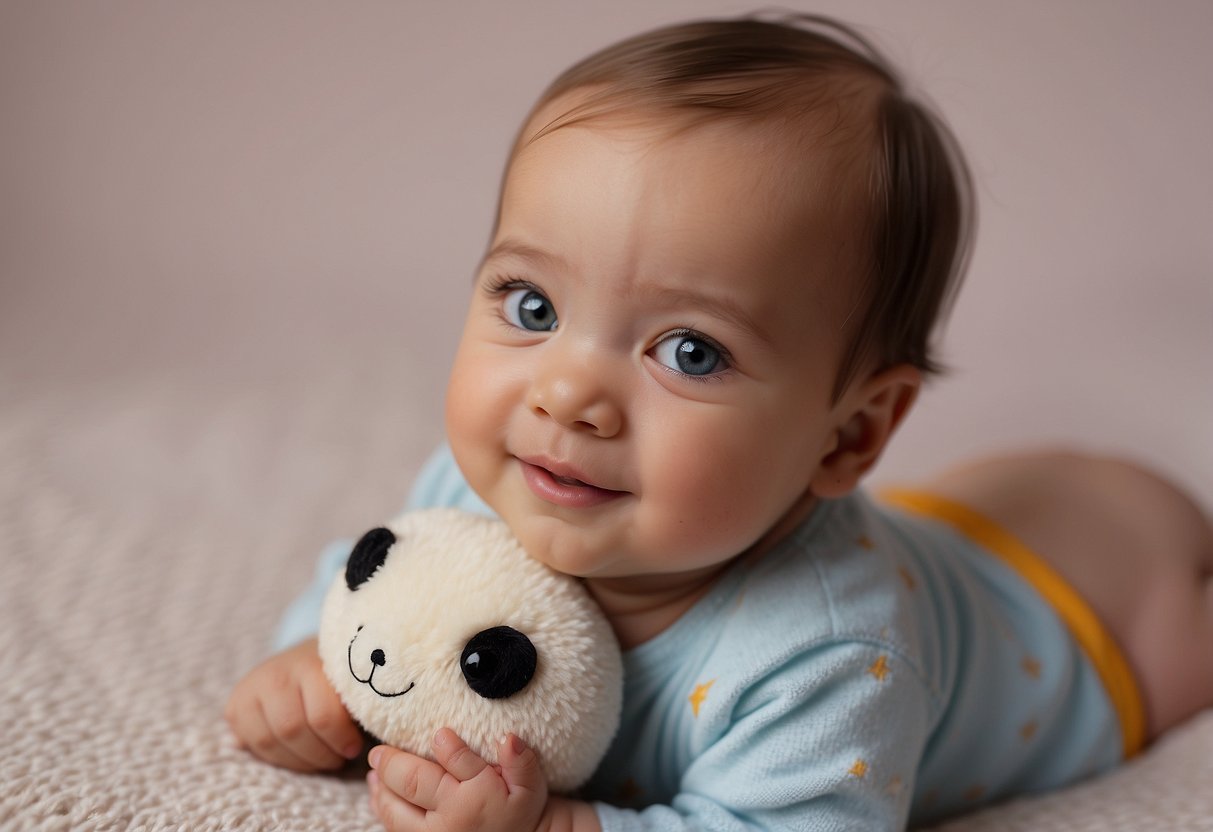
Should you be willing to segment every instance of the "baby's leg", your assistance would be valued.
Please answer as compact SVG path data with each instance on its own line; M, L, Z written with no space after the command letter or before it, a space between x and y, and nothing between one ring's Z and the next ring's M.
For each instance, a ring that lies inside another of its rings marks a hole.
M1064 452L1043 452L983 460L956 468L927 483L927 490L962 503L992 519L1047 561L1088 601L1125 653L1137 677L1145 703L1148 738L1152 738L1213 703L1213 526L1189 497L1165 480L1133 463Z

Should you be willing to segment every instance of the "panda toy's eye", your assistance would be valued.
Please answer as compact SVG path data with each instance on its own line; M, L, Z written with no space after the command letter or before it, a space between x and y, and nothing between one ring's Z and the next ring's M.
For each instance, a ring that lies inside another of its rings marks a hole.
M460 666L468 686L477 694L487 699L500 699L509 697L525 688L535 673L537 662L537 651L528 637L519 631L507 626L497 626L478 633L467 642L461 657Z

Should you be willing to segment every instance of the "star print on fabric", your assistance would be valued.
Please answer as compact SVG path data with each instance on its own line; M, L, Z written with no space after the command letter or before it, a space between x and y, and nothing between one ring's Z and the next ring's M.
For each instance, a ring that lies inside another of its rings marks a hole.
M917 580L911 571L904 566L898 566L898 573L900 576L907 589L912 592L917 588Z
M705 683L697 685L692 693L688 698L691 705L694 717L698 717L701 706L706 699L709 688L713 685L716 680L712 679Z
M874 663L867 668L866 672L871 675L879 682L883 682L891 671L888 666L887 661L887 656L882 654L876 659Z
M869 769L869 766L867 762L858 758L848 770L849 774L859 779L863 779L866 775Z
M974 784L967 789L963 794L963 799L970 802L978 801L985 795L985 787L980 784Z
M1035 720L1031 720L1022 725L1019 732L1021 737L1025 742L1031 740L1037 732L1038 728L1038 724Z
M1040 662L1032 656L1025 656L1021 663L1021 667L1028 676L1034 679L1039 679L1041 674L1042 667Z
M875 543L865 534L856 539L855 543L862 548L870 551L875 548Z
M901 777L895 775L888 783L885 788L885 792L891 796L896 797L900 796L904 789L904 783Z

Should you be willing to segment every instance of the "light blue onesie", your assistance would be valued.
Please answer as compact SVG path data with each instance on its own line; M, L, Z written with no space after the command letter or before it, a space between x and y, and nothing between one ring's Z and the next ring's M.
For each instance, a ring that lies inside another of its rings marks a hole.
M698 604L665 632L626 653L623 727L581 797L594 801L604 832L655 830L891 830L934 820L1014 794L1054 788L1111 767L1141 746L1141 704L1123 658L1082 602L1038 559L991 524L964 509L926 495L890 494L896 509L876 504L863 494L821 503L793 534L753 564L736 563ZM486 513L490 510L472 493L444 447L426 464L408 506L451 505ZM315 632L324 587L343 566L350 543L329 547L314 586L290 608L278 636L281 647Z

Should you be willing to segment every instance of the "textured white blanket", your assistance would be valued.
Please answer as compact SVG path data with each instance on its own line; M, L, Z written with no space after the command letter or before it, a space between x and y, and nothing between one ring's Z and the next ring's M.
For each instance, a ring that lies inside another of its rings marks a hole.
M318 543L332 535L366 526L395 508L411 469L432 438L399 429L415 417L404 394L382 390L371 425L360 412L357 432L343 402L356 400L357 381L335 374L330 382L275 389L180 390L162 378L74 386L70 394L49 384L0 378L0 749L0 829L374 830L360 771L341 776L301 776L261 765L231 746L220 714L231 685L259 658L279 610L305 581ZM1206 714L1112 775L1057 794L1002 806L948 824L946 830L1213 830L1213 714Z

